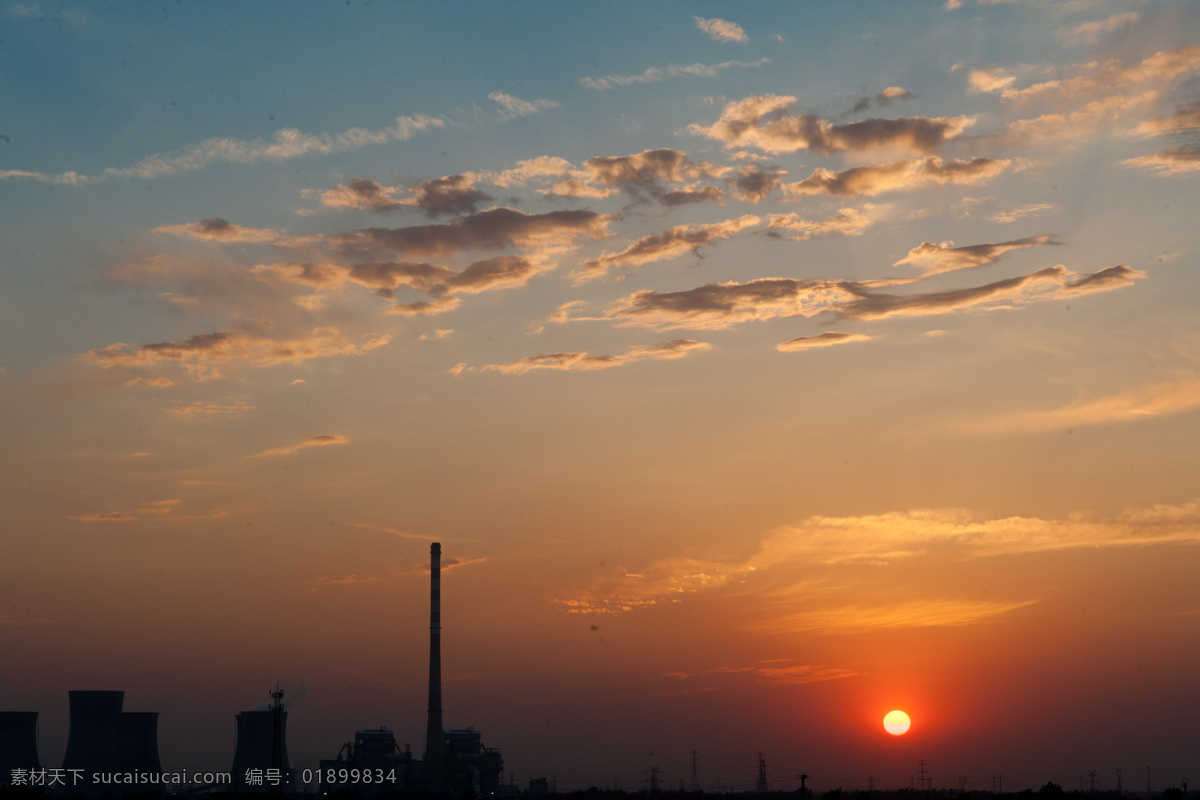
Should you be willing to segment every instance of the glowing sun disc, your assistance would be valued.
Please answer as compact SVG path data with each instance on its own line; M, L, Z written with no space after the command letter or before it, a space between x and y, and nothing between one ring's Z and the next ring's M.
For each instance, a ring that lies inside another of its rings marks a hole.
M893 735L901 735L905 733L909 730L911 722L909 717L905 712L898 710L892 710L886 714L883 720L883 725L886 731Z

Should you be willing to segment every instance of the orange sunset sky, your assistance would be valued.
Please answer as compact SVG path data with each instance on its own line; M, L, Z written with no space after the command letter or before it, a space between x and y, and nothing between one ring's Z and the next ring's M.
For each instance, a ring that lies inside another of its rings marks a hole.
M1097 770L1101 789L1162 790L1200 772L1200 323L1200 13L1195 2L1091 0L698 4L203 4L191 1L110 8L82 3L0 3L0 484L4 488L0 583L0 710L39 710L42 759L61 763L70 689L124 689L126 710L157 711L164 768L228 769L237 711L262 706L277 678L287 691L292 765L314 766L362 728L388 726L421 757L425 727L429 543L442 543L445 725L478 728L518 782L554 775L560 788L639 788L653 763L667 786L690 780L693 749L704 788L750 789L761 752L774 788L853 789L908 786L924 758L935 787L1033 789ZM912 730L892 738L880 722L893 707L910 713Z

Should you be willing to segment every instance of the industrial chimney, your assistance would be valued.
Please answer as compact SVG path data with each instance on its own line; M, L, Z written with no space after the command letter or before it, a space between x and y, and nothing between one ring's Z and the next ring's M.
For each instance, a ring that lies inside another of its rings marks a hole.
M234 759L231 771L234 784L239 791L268 791L272 786L246 785L247 771L251 769L280 769L284 779L290 774L290 766L286 746L286 730L287 712L276 697L273 706L269 709L239 712L236 716L237 730L237 740Z
M9 784L14 769L32 770L40 768L37 749L37 728L38 712L0 712L0 786Z
M430 793L441 794L445 789L441 692L440 633L440 561L441 551L440 542L431 544L431 587L429 688L427 734L424 761L427 788Z
M88 773L113 771L117 757L117 725L122 713L124 691L69 691L70 723L68 742L63 761L63 769L81 769Z
M158 712L124 712L117 716L116 735L116 746L117 770L124 772L139 772L158 773L162 772L157 743L157 732Z

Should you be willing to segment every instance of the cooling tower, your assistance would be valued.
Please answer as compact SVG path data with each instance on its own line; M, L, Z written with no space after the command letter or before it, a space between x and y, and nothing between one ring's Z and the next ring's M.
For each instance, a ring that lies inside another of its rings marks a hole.
M0 786L9 784L13 769L35 769L40 767L37 750L37 726L38 712L0 712Z
M158 773L162 771L157 744L157 732L158 712L123 712L118 717L115 731L117 771L126 772L143 772Z
M123 702L124 691L70 691L70 727L67 747L63 762L63 769L81 769L87 772L105 772L114 770L117 753L117 728Z
M427 734L424 760L427 788L432 793L441 793L444 788L444 765L441 690L440 636L440 558L441 552L440 543L432 543L431 550L430 656Z
M246 711L237 714L237 741L234 759L231 771L234 782L238 784L244 783L247 770L252 768L266 770L273 767L274 731L274 719L275 713L271 708L266 710ZM290 769L290 764L287 754L285 734L287 711L280 711L281 722L279 740L280 756L278 768L287 773Z

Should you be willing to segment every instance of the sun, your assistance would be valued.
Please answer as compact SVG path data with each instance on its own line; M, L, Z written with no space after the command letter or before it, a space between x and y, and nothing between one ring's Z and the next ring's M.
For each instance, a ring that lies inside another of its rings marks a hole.
M898 736L904 734L909 730L911 723L909 716L903 711L899 710L892 710L886 714L883 720L883 726L888 733Z

